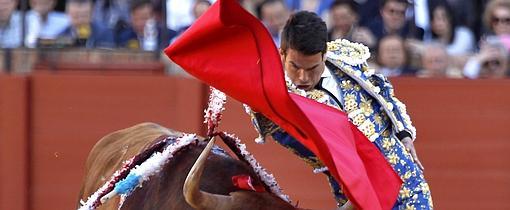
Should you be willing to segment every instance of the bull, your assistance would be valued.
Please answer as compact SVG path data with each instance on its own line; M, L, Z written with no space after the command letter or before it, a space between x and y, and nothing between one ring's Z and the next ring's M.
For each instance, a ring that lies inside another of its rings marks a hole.
M253 169L244 162L236 159L223 152L211 151L213 142L206 146L206 142L200 140L199 142L182 151L168 162L159 173L143 183L143 187L138 188L131 193L122 204L121 209L174 209L178 210L199 209L204 210L279 209L283 210L298 209L270 192L259 192L239 189L232 182L232 177L240 175L247 175L254 180L253 184L261 186L261 181L257 177ZM153 123L142 123L135 126L114 132L104 137L95 145L90 153L86 163L85 175L79 197L80 200L84 200L96 190L121 166L124 161L141 152L161 136L168 136L181 137L183 133L169 129ZM103 204L99 209L117 209L120 201L117 196Z

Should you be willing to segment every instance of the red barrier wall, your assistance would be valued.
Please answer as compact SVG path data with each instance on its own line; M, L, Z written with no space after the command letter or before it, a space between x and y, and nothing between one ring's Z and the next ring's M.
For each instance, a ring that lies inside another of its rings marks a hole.
M28 105L27 78L21 77L0 76L0 209L4 210L24 210L28 208L28 130Z
M203 85L193 80L159 76L91 76L68 75L34 75L27 78L6 76L0 76L0 209L72 209L76 207L76 200L82 177L85 158L93 145L107 133L145 121L151 121L173 128L189 132L200 132L205 95ZM510 209L510 152L510 134L506 132L510 118L510 84L508 80L429 80L410 78L393 79L397 95L404 101L418 130L418 138L416 144L420 157L426 168L425 175L429 181L437 209ZM266 145L256 145L252 142L256 135L241 105L231 99L227 106L221 129L238 135L264 166L274 173L283 188L301 207L317 209L333 209L334 203L324 176L315 174L300 160L270 140Z
M85 160L92 146L103 136L110 132L147 121L159 123L166 126L189 132L196 132L200 131L203 88L197 81L178 78L143 76L78 76L38 75L32 77L31 122L31 184L30 201L33 210L62 209L71 209L76 208L78 195L82 178Z
M393 81L396 88L396 93L407 105L418 131L416 146L419 152L420 157L426 168L425 175L429 181L437 209L510 209L510 135L508 131L510 123L510 80L421 80L400 78Z

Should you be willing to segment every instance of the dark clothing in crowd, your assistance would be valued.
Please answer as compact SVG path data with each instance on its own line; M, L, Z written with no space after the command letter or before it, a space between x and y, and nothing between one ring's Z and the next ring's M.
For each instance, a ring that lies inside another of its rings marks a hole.
M420 40L423 40L424 35L424 31L423 29L418 27L414 24L408 21L407 21L403 28L397 34L403 38L412 38ZM388 35L390 35L386 30L383 23L382 18L378 17L371 23L368 27L377 40L377 42L382 38Z
M97 23L91 23L89 28L78 29L72 26L67 27L64 31L59 34L59 37L62 38L62 37L71 38L74 42L73 46L79 47L94 48L114 48L115 46L113 31L102 25Z
M374 19L381 18L380 13L380 9L379 5L380 5L379 1L373 0L368 0L363 3L360 3L358 9L359 19L360 17L359 24L361 26L368 26Z
M121 48L136 49L143 49L144 38L137 35L133 28L129 26L126 27L117 32L116 40L117 46ZM169 45L171 40L177 35L176 31L170 29L166 29L166 38L163 38L162 33L164 29L162 27L158 27L157 41L157 45L156 50L161 50L165 48Z

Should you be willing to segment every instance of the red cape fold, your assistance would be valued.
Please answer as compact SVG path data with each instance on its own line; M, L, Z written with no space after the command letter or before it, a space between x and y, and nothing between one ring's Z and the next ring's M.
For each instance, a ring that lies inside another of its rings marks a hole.
M171 45L164 51L168 57L198 79L222 91L239 101L248 105L254 110L263 114L277 124L318 156L334 177L342 186L349 199L360 209L391 209L395 203L402 182L381 153L349 120L343 112L309 99L287 92L280 56L267 29L257 19L247 12L234 0L219 0Z

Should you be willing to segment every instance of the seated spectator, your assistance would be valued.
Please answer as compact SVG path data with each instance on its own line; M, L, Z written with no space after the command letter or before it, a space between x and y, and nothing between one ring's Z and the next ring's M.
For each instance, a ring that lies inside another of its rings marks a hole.
M409 67L408 57L408 53L405 47L404 40L400 36L396 35L389 35L381 39L377 48L376 60L379 67L377 71L387 77L391 77L407 75L413 75L417 71Z
M261 20L269 31L276 45L279 45L280 41L280 34L289 16L289 11L286 6L282 0L265 0L259 4L256 9L258 18Z
M20 13L16 12L15 9L18 3L18 0L0 0L0 48L16 48L22 46L22 26L21 22L22 22Z
M488 30L489 30L489 34L500 36L505 35L510 35L510 0L493 0L488 3L485 10L484 15L484 23Z
M357 7L358 7L357 3L353 0L335 0L332 4L329 10L329 14L330 26L328 32L328 38L330 41L338 39L347 39L352 41L352 34L358 20Z
M370 48L373 48L375 44L375 39L371 33L368 29L363 27L359 27L358 24L359 16L357 12L358 10L358 4L353 0L335 0L331 5L329 12L330 24L330 28L328 32L328 38L330 41L338 39L345 39L356 42L362 43L366 45Z
M197 19L203 14L207 11L212 4L207 0L196 0L192 8L192 13L194 17L195 21ZM178 30L178 34L180 34L189 28L192 25L188 25Z
M508 69L509 55L508 50L504 47L502 42L500 38L496 36L489 36L486 40L482 42L479 53L470 58L466 64L464 70L464 75L468 78L472 79L481 78L501 78L506 77L508 73Z
M440 42L447 46L447 50L449 55L457 56L464 55L472 53L475 48L475 43L474 36L470 29L464 27L457 24L454 14L450 6L446 2L439 4L431 5L430 12L431 26L431 30L430 35L424 42Z
M94 4L92 20L94 22L100 23L104 23L108 28L113 29L120 23L120 24L129 22L129 4L130 0L97 0L95 4Z
M135 49L142 49L148 51L160 50L168 46L171 40L176 36L176 32L167 28L157 24L154 18L153 8L151 2L147 0L135 0L131 3L130 10L130 14L131 24L123 28L116 32L115 39L118 46L122 48ZM163 30L166 30L165 33L170 36L163 38L162 34Z
M407 0L382 0L381 3L380 10L381 18L377 18L368 26L373 35L376 37L376 40L380 40L383 36L396 34L404 38L408 38L420 40L424 40L423 39L424 30L420 28L415 25L413 21L406 21L406 11L410 5Z
M28 11L26 16L27 22L27 26L26 47L36 47L38 39L56 39L60 32L61 32L70 25L70 21L66 14L59 12L53 11L57 1L55 0L30 0L29 2L32 9Z
M425 46L424 51L421 58L421 61L423 69L419 70L416 74L418 77L429 78L439 78L446 77L457 78L462 77L461 73L450 67L449 58L446 47L441 43L430 43Z
M489 31L486 35L495 35L500 37L500 40L509 51L510 49L510 0L493 0L488 3L485 10L484 15L484 23Z
M95 22L92 22L91 18L93 3L89 0L67 0L66 11L69 17L70 17L71 25L62 32L60 33L59 37L68 38L72 40L74 46L79 47L95 48L96 47L112 48L116 46L113 39L113 32L107 28L107 27Z

